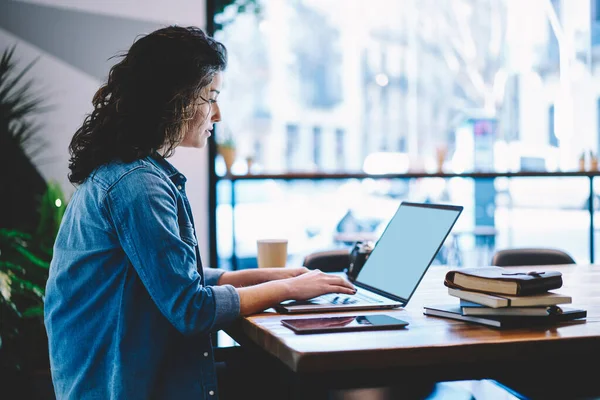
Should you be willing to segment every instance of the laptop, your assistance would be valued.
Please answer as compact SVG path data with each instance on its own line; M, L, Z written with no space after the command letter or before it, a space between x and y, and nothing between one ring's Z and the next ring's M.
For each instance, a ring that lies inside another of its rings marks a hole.
M439 251L462 211L463 206L402 202L389 222L354 281L344 274L345 279L350 279L357 289L356 295L328 294L304 301L285 301L273 308L280 313L301 313L335 311L387 309L406 306L432 262Z

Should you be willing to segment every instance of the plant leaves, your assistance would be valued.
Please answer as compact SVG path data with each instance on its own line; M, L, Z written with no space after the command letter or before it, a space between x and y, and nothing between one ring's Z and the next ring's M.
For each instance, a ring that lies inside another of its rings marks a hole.
M25 269L21 266L8 261L4 261L0 260L0 271L6 271L10 270L19 272L24 273Z
M25 248L26 247L20 246L15 246L15 249L25 257L33 264L37 266L45 269L49 269L49 262L46 261L39 258L30 251Z
M45 289L29 281L16 276L10 273L11 287L14 291L16 284L17 288L24 292L28 292L34 294L38 298L43 300L45 293Z
M0 229L0 240L2 237L13 238L19 238L27 240L31 240L31 235L27 233L18 230Z
M26 318L39 317L44 315L44 307L42 306L32 306L34 307L30 307L21 313L22 317Z
M7 299L5 299L1 294L0 297L0 308L4 307L3 306L3 305L7 308L9 312L11 312L20 319L22 316L15 304L11 301ZM4 318L8 319L9 317L3 315L3 320Z

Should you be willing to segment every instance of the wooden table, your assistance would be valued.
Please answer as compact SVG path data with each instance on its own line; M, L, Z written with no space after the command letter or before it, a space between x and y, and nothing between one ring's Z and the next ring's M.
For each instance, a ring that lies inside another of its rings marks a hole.
M600 265L512 267L516 270L560 270L563 274L563 287L557 291L573 296L573 307L586 309L588 313L585 320L572 321L549 327L524 328L503 330L447 319L423 315L423 305L455 304L458 300L448 295L442 279L449 268L436 266L430 268L407 307L393 311L376 311L363 314L386 313L409 322L409 326L403 330L297 335L280 324L282 318L305 318L317 314L292 316L269 312L241 319L226 332L241 345L253 346L277 359L286 366L302 388L311 387L329 388L370 387L427 380L435 381L490 378L499 380L534 395L551 388L550 393L560 395L600 393L600 381L595 377L600 359ZM351 315L357 312L327 313L327 315Z

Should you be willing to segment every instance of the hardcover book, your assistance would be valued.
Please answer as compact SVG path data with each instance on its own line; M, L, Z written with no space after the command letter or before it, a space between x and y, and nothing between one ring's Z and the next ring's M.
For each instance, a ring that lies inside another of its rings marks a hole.
M543 271L515 272L510 269L499 267L480 267L478 268L465 268L458 270L452 270L446 273L444 284L450 288L463 289L487 293L520 296L542 293L562 287L562 274L558 271Z
M440 305L438 306L428 306L424 307L424 314L426 315L446 318L485 325L498 328L512 328L553 325L561 322L587 318L587 310L562 307L562 313L558 314L550 314L543 316L481 316L463 315L460 306L450 305Z
M572 297L567 295L554 292L548 292L540 294L525 296L515 296L491 294L451 288L448 288L448 294L454 297L486 306L494 308L505 307L520 307L543 306L548 306L572 303Z
M493 308L463 300L460 300L460 307L463 315L501 316L545 316L549 314L558 314L562 312L561 308L557 306L545 306L523 307L509 307Z

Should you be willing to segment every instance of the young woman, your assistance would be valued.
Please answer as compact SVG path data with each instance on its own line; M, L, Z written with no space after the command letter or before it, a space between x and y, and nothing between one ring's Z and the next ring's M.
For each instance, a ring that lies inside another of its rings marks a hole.
M202 268L192 213L185 191L186 178L166 160L178 146L204 148L214 125L221 117L217 100L221 89L222 73L226 66L226 51L223 45L208 37L199 28L170 26L151 33L137 40L119 62L111 69L107 83L98 90L93 99L93 110L75 134L70 145L70 180L77 188L66 210L56 241L46 289L45 320L49 342L52 379L57 399L211 399L217 397L217 384L210 334L223 328L239 316L255 313L288 299L301 300L332 292L351 294L355 292L353 286L343 279L303 268L260 269L231 272Z

